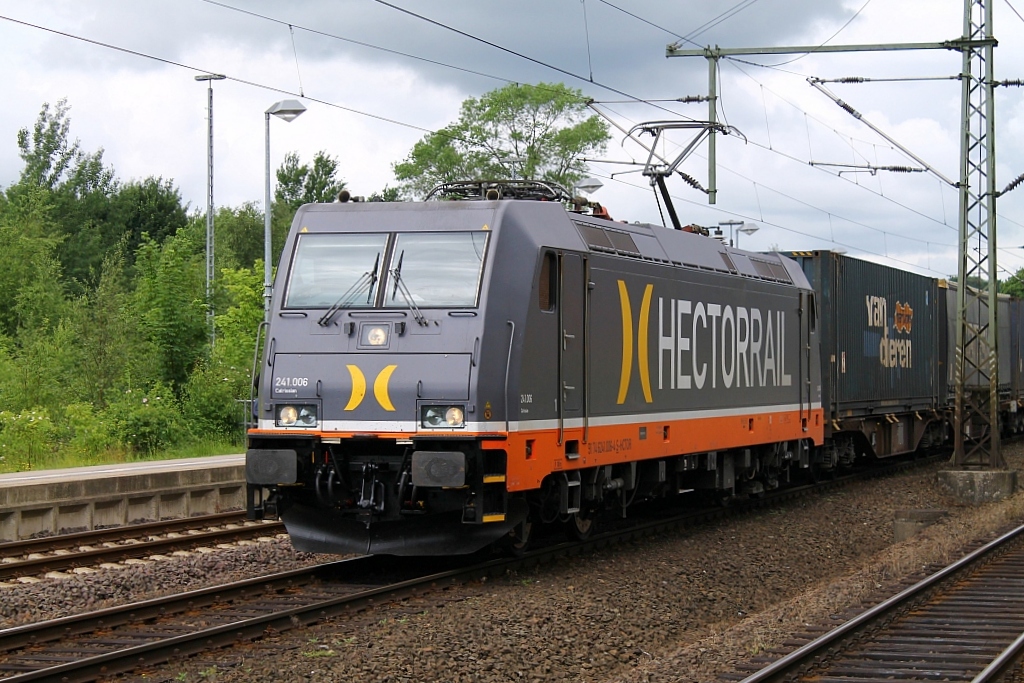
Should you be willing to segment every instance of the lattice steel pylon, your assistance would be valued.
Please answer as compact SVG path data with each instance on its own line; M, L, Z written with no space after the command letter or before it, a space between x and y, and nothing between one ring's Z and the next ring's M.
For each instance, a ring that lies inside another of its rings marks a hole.
M965 0L963 45L960 197L955 386L955 446L953 465L965 468L1006 469L1006 464L1000 449L997 299L995 137L994 80L993 53L996 42L992 37L992 0Z

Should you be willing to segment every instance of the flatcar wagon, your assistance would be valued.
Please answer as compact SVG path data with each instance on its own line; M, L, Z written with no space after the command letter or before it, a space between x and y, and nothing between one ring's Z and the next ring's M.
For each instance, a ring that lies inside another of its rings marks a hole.
M278 269L259 371L256 425L250 432L246 466L251 516L281 516L297 550L422 555L470 553L500 540L521 548L537 524L563 524L573 536L586 536L599 509L625 511L635 500L696 489L723 495L773 488L810 464L825 440L816 297L800 265L778 253L758 254L733 249L712 238L655 226L623 223L566 210L564 190L541 183L468 183L455 188L463 200L389 203L341 202L302 206L294 219Z

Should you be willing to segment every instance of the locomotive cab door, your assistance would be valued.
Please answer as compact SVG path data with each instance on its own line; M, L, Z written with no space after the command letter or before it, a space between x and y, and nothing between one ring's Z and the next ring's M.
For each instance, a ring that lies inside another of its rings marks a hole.
M566 419L583 418L586 410L585 363L585 318L587 286L585 261L580 255L563 253L560 257L559 280L559 319L560 337L558 341L559 373L559 442L562 442Z

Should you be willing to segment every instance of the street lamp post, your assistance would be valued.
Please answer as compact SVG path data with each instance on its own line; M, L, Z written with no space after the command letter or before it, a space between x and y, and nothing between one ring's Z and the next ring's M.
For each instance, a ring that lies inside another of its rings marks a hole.
M728 226L730 230L729 245L739 248L739 235L735 234L735 242L734 239L734 227L738 233L751 235L759 230L759 226L753 223L745 223L742 221L719 221L718 226ZM721 227L718 228L716 235L721 236Z
M206 81L208 85L208 128L207 189L206 238L206 286L207 314L210 333L211 347L215 340L214 313L212 294L212 284L214 276L214 206L213 183L214 176L213 137L213 92L212 83L216 80L224 80L226 76L219 74L204 74L195 76L195 81Z
M718 223L719 229L718 234L721 235L721 226L728 226L730 231L729 242L729 247L735 246L735 243L733 239L733 231L734 227L742 226L744 222L740 221L720 221Z
M289 123L303 113L306 109L298 100L284 100L276 103L266 110L265 115L266 144L265 149L265 166L266 174L265 195L264 258L265 262L264 279L265 320L269 322L272 290L272 263L271 244L272 240L271 221L271 174L270 151L270 117L273 115Z

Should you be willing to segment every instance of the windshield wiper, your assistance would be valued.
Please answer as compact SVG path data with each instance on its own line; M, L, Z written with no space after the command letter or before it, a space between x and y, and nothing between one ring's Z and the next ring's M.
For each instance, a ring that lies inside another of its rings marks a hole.
M398 263L390 272L394 280L394 286L391 298L394 300L396 292L401 293L405 302L409 308L415 321L421 326L427 326L428 322L426 318L416 305L410 291L402 279L401 274L401 270L404 257L404 251L401 252Z
M325 327L329 326L333 318L340 309L351 304L361 292L363 286L367 286L367 304L371 303L374 287L378 279L378 272L381 255L378 251L372 271L364 272L339 298L318 321L319 325Z

